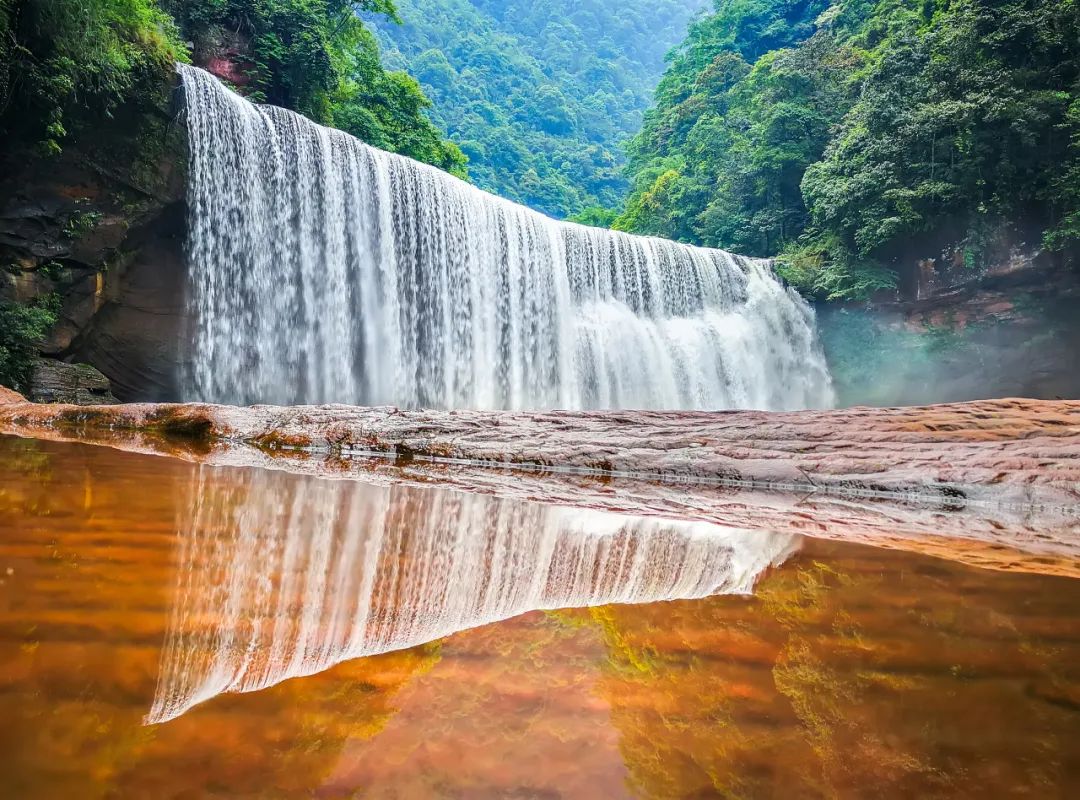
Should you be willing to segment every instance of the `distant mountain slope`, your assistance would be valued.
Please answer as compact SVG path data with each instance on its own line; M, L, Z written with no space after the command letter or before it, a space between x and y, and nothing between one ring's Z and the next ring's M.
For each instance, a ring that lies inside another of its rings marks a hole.
M622 142L637 132L663 69L665 53L685 36L689 20L708 0L401 0L396 4L403 25L373 18L389 68L405 69L418 78L434 105L430 112L433 121L448 132L470 158L469 174L479 186L557 217L575 214L590 206L618 206L629 188L624 176Z

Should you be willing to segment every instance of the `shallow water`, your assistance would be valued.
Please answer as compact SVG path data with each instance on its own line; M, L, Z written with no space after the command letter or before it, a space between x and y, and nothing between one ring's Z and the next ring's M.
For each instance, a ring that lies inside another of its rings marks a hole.
M941 559L856 545L550 507L441 490L382 486L244 468L214 467L98 447L0 438L0 792L17 798L812 797L1080 797L1080 580L980 570Z

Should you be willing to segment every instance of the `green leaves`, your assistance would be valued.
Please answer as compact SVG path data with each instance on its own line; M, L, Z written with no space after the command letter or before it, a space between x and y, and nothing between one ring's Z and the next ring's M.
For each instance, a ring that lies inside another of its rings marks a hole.
M772 42L793 43L812 32L810 23L823 9L823 4L758 0L719 4L717 14L694 25L687 43L677 51L657 92L657 107L647 114L644 128L630 146L634 193L618 226L758 255L774 255L801 233L807 219L800 192L800 181L806 166L822 155L832 125L843 112L836 85L849 68L825 62L831 51L817 40L802 47L768 50ZM682 164L678 183L661 196L654 187L646 188L637 177L653 172L657 163L678 155ZM744 57L760 55L752 67ZM662 208L665 202L679 207Z
M425 161L464 177L467 159L457 146L447 141L426 114L431 102L407 73L384 70L375 38L356 13L363 10L398 20L396 8L390 0L176 0L166 0L169 8L179 21L184 34L195 42L196 50L206 57L238 44L241 58L250 61L244 93L253 101L269 103L294 110L318 122L340 128L377 147Z
M401 0L402 27L374 22L390 64L415 74L435 103L429 114L470 153L470 176L480 187L562 218L592 206L612 208L623 204L629 183L622 173L622 143L641 127L641 115L656 77L663 69L663 53L685 33L685 25L695 9L705 7L709 0Z
M22 2L0 4L0 75L7 78L0 81L0 132L14 140L37 141L38 149L47 154L59 153L72 127L71 119L78 116L107 117L120 105L133 98L142 82L159 76L176 61L186 58L172 19L152 0L26 0Z
M0 384L24 392L30 369L38 347L50 327L55 323L59 309L55 296L35 305L19 305L0 300Z
M1075 0L849 0L813 4L780 0L718 0L716 13L699 22L672 59L641 132L630 147L634 191L618 226L766 256L784 254L787 278L806 293L837 298L861 297L897 282L888 267L938 255L944 243L963 251L967 262L982 265L988 251L986 228L1016 220L1042 229L1046 246L1061 249L1080 240L1080 8ZM729 82L716 79L717 67L739 58L754 62ZM658 191L656 164L679 162L679 175Z

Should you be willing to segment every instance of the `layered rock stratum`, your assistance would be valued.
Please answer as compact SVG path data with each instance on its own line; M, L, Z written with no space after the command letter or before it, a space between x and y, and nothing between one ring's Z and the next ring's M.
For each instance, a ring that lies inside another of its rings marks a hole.
M985 567L1080 576L1080 402L1011 399L922 407L791 412L503 412L407 410L342 406L237 407L202 404L135 404L112 406L35 405L8 391L0 396L0 432L43 438L85 441L219 465L252 466L380 482L428 483L534 501L716 522L730 526L775 530L926 552Z

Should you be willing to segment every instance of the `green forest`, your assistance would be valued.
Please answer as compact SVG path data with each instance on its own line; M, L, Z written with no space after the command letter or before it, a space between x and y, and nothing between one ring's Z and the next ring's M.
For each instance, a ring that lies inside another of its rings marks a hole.
M949 249L964 266L977 268L1004 230L1010 238L1052 250L1075 246L1080 239L1080 10L1077 0L716 0L714 13L697 21L673 55L642 128L629 145L632 192L614 227L761 256L779 256L779 271L806 295L836 299L862 298L897 284L896 266Z
M584 212L586 219L609 222L629 191L624 143L638 131L664 67L665 54L683 38L692 15L704 8L708 0L612 3L608 0L546 0L534 3L483 0L61 0L0 0L0 131L18 141L33 141L45 153L58 150L81 123L89 124L150 89L177 60L205 64L223 53L240 57L241 89L250 99L282 106L353 134L372 145L432 163L489 190L560 218Z
M568 217L595 206L616 207L625 199L629 186L625 170L624 142L638 130L664 66L665 53L684 38L691 15L707 6L707 0L477 0L396 0L400 26L387 17L372 19L385 48L387 63L415 75L432 101L431 118L461 146L469 158L470 179L483 188L557 217Z
M759 256L776 256L782 276L811 298L856 299L896 286L899 266L941 252L962 265L978 268L1005 238L1054 251L1075 247L1080 238L1080 11L1078 0L715 0L711 12L677 0L544 0L535 3L488 0L0 0L0 136L48 154L161 81L176 60L204 63L222 53L238 55L241 90L251 98L293 109L377 146L439 166L484 188L555 216Z
M414 79L404 72L384 70L375 38L356 13L361 10L397 19L391 0L100 0L0 0L0 133L14 141L32 142L44 153L60 151L66 138L125 104L151 93L176 61L205 60L224 50L236 49L244 57L244 93L251 98L295 110L319 122L345 130L378 147L402 153L464 176L465 159L458 147L446 140L425 113L431 104Z

